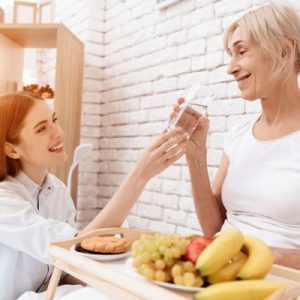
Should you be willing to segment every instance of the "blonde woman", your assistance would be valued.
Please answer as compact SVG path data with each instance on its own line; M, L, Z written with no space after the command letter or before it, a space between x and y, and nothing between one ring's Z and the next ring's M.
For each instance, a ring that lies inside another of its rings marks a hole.
M141 156L116 193L102 211L84 228L78 232L74 225L75 210L71 199L65 185L56 177L48 173L48 168L53 165L64 163L66 156L63 145L63 132L58 123L57 116L43 100L31 94L21 92L10 94L0 97L0 254L0 300L14 300L26 291L34 291L39 292L51 274L50 259L47 252L49 241L72 238L76 233L80 235L90 230L102 227L116 227L121 225L148 181L154 176L165 169L184 154L186 146L186 136L180 129L175 131L161 134L152 145L145 149Z
M205 235L211 236L229 226L236 226L245 233L257 236L266 241L273 249L276 263L295 268L300 269L300 96L297 78L300 68L300 19L293 7L268 4L247 13L228 28L224 38L224 45L230 57L228 72L236 81L243 99L250 102L259 100L261 104L261 112L259 116L242 122L230 130L224 145L224 153L217 173L211 188L207 172L206 139L208 128L208 119L201 116L197 129L192 136L186 155L190 173L195 207L198 218ZM178 104L173 110L178 110Z

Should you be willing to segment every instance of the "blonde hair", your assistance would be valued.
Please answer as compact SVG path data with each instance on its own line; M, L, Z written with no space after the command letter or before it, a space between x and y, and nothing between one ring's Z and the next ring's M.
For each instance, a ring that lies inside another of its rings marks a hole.
M252 41L260 45L262 51L273 58L274 62L273 69L273 76L283 72L287 75L295 68L296 72L300 73L300 18L296 10L291 5L282 5L271 3L260 7L247 13L229 26L224 35L224 46L227 52L228 50L228 42L235 30L240 27L247 41Z

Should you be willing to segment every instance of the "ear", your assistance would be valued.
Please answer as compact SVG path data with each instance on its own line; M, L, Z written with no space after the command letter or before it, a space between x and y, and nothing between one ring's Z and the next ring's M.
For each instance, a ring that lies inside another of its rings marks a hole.
M296 45L296 41L292 38L286 37L287 41L287 45L284 50L283 48L282 57L285 58L283 57L287 58L294 54L295 53Z
M6 142L5 143L5 152L7 156L13 159L18 159L20 158L20 154L17 150L13 144Z

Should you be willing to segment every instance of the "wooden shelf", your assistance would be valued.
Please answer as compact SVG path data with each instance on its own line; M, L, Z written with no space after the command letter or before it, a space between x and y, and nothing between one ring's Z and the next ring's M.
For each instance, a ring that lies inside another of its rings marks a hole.
M81 43L81 41L74 35L62 24L0 24L0 33L4 35L11 40L18 44L24 48L57 48L57 40L58 32L63 31L67 31L69 35L72 35L74 39Z

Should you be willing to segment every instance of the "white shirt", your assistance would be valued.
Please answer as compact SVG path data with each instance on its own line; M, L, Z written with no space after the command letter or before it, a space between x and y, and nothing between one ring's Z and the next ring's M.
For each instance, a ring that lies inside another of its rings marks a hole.
M72 200L65 186L59 179L52 175L48 174L42 186L37 185L21 171L18 176L14 178L8 176L4 181L0 182L0 296L0 300L14 300L19 296L26 291L37 291L51 272L49 265L50 261L47 251L48 246L51 241L71 238L77 231L74 224L75 210Z
M286 248L300 248L300 130L281 138L269 141L259 141L253 135L252 129L257 118L241 122L241 123L230 131L224 149L230 161L227 175L222 188L222 199L227 212L227 218L222 229L232 226L240 228L244 233L258 236L272 246Z

